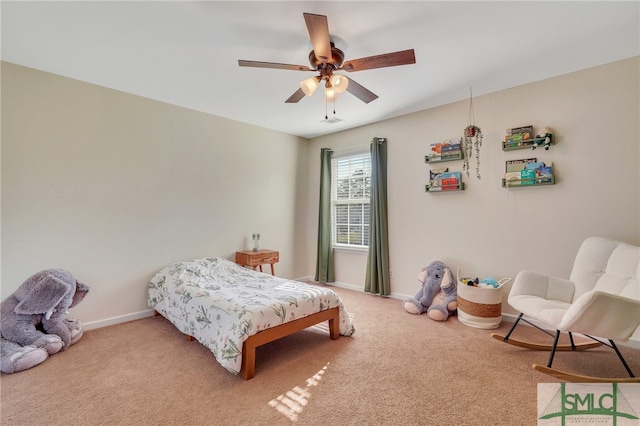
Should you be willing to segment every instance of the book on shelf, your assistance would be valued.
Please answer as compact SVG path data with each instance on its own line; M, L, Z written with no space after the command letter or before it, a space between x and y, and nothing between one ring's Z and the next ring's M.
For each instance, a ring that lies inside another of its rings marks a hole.
M448 178L454 178L458 180L460 180L461 176L461 172L457 171L445 171L442 173L442 177L443 179Z
M507 160L505 163L505 173L514 172L519 172L524 169L526 164L531 163L536 163L538 158L528 158L530 159Z
M443 154L447 152L454 151L460 151L461 149L461 144L459 143L454 143L450 144L447 144L442 146L441 149L441 153Z
M439 159L456 158L461 157L462 152L461 148L461 144L458 142L453 142L453 139L448 141L431 144L430 152L428 156L432 158L441 158Z
M506 186L520 186L521 181L520 172L521 171L516 171L518 172L511 172L505 173L505 178Z
M442 176L442 190L455 190L459 188L461 180L461 172L443 172L441 178Z
M505 133L506 135L510 135L520 133L528 133L532 134L533 132L533 128L532 124L527 126L523 126L509 129L507 129Z
M534 144L532 133L517 133L510 135L506 135L504 141L507 144L512 145L521 144L519 145Z
M553 168L551 162L547 163L535 161L528 161L536 159L527 159L528 162L522 162L522 160L513 160L520 162L507 165L507 171L504 176L505 182L505 186L511 187L512 186L531 185L545 183L553 183Z
M535 136L532 125L514 128L508 129L505 131L505 135L503 144L503 148L511 148L527 146L533 146L535 143Z
M434 187L440 187L442 184L442 174L446 172L448 172L448 168L444 167L446 168L439 168L431 169L430 172L429 182L429 186Z
M462 157L462 151L451 151L444 153L439 157L435 157L439 159L444 161L446 160L450 160L461 159Z
M531 169L522 169L520 173L521 185L533 185L535 182L535 170Z
M525 163L524 168L534 170L545 166L545 164L546 163L537 161L535 162L529 163Z
M460 150L450 150L448 151L443 151L441 155L441 157L442 159L453 158L461 157L462 151Z
M447 178L443 178L442 181L442 186L455 186L457 185L459 181L454 177L449 177Z
M442 142L434 143L430 145L431 149L431 153L432 153L436 155L440 155L442 151L442 147L448 145L452 144L454 142L451 140L450 140Z
M553 171L552 166L544 166L538 168L534 170L535 174L535 183L553 183Z

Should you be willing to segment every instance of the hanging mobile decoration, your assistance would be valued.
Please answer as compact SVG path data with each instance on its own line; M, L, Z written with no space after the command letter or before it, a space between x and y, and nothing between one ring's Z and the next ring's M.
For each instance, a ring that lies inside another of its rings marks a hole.
M480 128L476 126L474 117L472 92L470 87L470 102L468 120L468 124L464 131L464 138L461 138L461 143L463 143L465 157L464 162L463 169L466 173L468 178L470 174L469 158L473 155L475 147L476 171L477 180L481 178L480 173L480 149L482 145L483 136Z

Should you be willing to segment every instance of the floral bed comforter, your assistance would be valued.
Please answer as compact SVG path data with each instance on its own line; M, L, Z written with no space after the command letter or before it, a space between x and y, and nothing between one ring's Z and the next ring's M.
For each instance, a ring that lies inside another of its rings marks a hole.
M235 375L240 372L243 342L250 336L260 331L334 307L339 307L339 325L341 335L349 336L355 331L339 295L329 289L300 282L283 279L242 267L226 259L220 258L200 258L175 263L158 271L149 283L148 296L148 305L165 317L182 332L195 338L211 350L220 364Z

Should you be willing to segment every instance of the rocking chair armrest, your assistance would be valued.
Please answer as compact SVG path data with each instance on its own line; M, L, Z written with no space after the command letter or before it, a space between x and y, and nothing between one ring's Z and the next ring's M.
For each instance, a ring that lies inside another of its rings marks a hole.
M600 291L589 291L577 299L565 313L558 326L558 330L575 332L618 341L627 341L640 325L640 300L632 299L617 295Z
M575 291L575 287L572 281L525 270L518 273L515 279L509 294L509 298L522 295L533 296L539 297L545 299L571 303Z

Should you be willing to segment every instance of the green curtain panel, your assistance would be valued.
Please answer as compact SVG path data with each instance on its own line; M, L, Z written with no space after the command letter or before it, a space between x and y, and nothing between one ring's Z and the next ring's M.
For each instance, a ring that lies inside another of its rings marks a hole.
M335 282L331 219L331 168L332 150L328 148L321 148L321 155L320 190L319 207L318 234L317 256L315 277L315 281L320 282Z
M370 220L369 246L365 284L365 291L386 296L391 294L389 266L388 231L387 198L387 144L385 138L374 138L371 144L371 164L372 168L371 177Z

